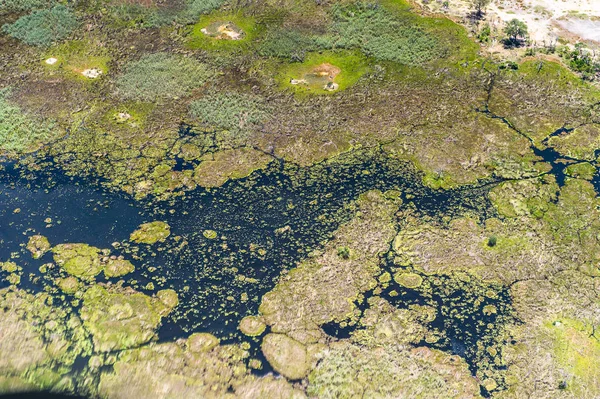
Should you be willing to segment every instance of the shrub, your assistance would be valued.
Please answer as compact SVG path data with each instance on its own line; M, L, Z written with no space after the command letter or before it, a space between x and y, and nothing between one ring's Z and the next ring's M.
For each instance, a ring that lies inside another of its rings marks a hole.
M526 23L515 18L509 21L505 27L504 32L508 36L508 40L514 43L518 42L519 40L524 39L528 37L528 29Z
M11 93L7 88L0 91L0 150L7 152L15 152L20 153L35 148L36 145L47 140L53 136L53 127L36 120L23 113L19 107L9 101L7 97Z
M306 52L312 51L316 49L316 44L313 38L294 30L277 30L268 32L266 36L259 47L259 54L263 56L271 57L286 58L292 61L300 62L304 60Z
M593 57L593 53L585 49L581 43L578 43L572 51L567 47L562 47L559 51L559 55L567 61L569 66L572 70L580 73L584 79L593 80L596 74L600 74L600 62Z
M164 53L153 53L145 56L127 66L124 72L116 82L118 95L126 99L151 101L157 98L173 98L183 96L193 89L202 85L212 74L206 65L195 60L183 56Z
M334 23L330 33L325 37L319 38L320 45L329 48L359 48L366 54L382 60L393 61L405 64L420 64L438 56L440 51L439 44L435 37L417 26L413 18L401 18L393 15L378 5L360 3L350 6L335 6L334 11Z
M187 4L186 13L188 18L194 20L200 17L200 15L205 14L216 9L220 8L224 1L225 0L188 0Z
M28 44L38 46L48 46L65 38L79 25L75 16L68 8L63 5L57 5L50 9L34 11L28 15L21 17L12 24L3 25L3 30L9 35L21 40Z
M350 255L350 251L348 247L346 246L342 246L344 247L338 247L337 250L337 255L342 258L345 259L349 259Z
M0 0L0 14L6 12L10 12L29 11L33 9L40 9L47 8L53 5L56 2L53 0Z
M214 92L207 95L203 98L193 102L190 107L190 114L204 124L219 129L225 129L237 134L243 133L256 128L270 118L270 110L264 99L258 96L250 94L244 94L233 92Z

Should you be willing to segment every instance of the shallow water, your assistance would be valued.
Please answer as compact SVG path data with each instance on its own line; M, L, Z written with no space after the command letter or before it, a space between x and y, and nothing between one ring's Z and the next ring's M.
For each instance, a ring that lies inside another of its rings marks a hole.
M342 223L350 219L355 211L351 205L361 193L371 190L398 190L405 206L413 206L418 212L431 217L456 216L469 211L485 218L494 214L485 194L489 186L470 187L449 191L435 191L422 186L421 177L406 163L388 160L383 153L343 155L338 162L320 164L308 169L274 162L267 169L240 180L230 182L215 190L198 189L170 201L152 202L133 201L125 195L103 191L98 185L67 177L56 171L36 175L33 179L23 179L19 170L9 165L0 174L0 260L6 260L16 253L20 257L14 260L25 269L22 287L38 291L50 282L38 271L40 265L53 261L51 252L35 261L24 247L30 234L46 235L53 245L70 242L82 242L102 248L110 248L115 241L122 244L113 254L122 254L136 266L136 272L124 277L126 284L148 294L164 288L173 288L179 293L180 305L164 322L159 332L159 340L168 341L200 331L212 332L224 342L250 341L254 356L261 357L258 347L259 339L243 337L236 328L243 316L257 313L261 297L272 288L283 270L292 268L313 250L321 247ZM161 219L171 225L171 235L163 244L128 246L129 235L140 223ZM217 239L208 239L202 233L209 229L218 233ZM394 302L400 307L412 302L405 298ZM325 326L328 332L336 336L336 326ZM147 282L154 282L154 290L144 289ZM452 345L443 344L443 348L452 351ZM263 371L271 371L266 363Z

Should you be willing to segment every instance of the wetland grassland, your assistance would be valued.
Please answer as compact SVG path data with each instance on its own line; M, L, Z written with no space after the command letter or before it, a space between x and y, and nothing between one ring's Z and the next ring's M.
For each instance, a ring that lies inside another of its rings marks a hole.
M493 51L479 43L478 33L442 15L439 9L401 0L354 1L264 0L253 2L217 0L0 0L0 394L41 391L95 398L594 398L600 397L600 338L595 328L600 322L600 90L591 75L575 70L566 59L520 49Z

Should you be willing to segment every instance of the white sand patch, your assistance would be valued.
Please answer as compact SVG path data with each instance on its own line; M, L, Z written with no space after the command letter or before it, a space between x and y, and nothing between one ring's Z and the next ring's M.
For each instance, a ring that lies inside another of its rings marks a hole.
M552 43L559 37L564 37L566 33L588 40L600 41L598 31L599 27L593 17L600 17L600 0L492 0L491 6L487 7L485 19L493 26L502 29L505 23L514 18L524 21L528 26L530 39L540 45L544 43ZM462 19L466 17L473 9L471 0L451 0L447 9L441 7L442 2L417 0L426 9L436 12L444 12ZM577 39L571 37L566 39Z
M585 20L579 19L570 19L558 21L557 22L562 28L575 34L580 37L584 40L588 40L600 42L600 21Z
M102 73L102 72L100 69L96 68L92 68L90 69L86 69L81 72L82 75L86 77L91 79L95 79L99 77Z
M129 113L125 112L121 112L117 113L117 119L119 122L123 122L128 120L132 117L131 116Z
M230 22L225 23L217 22L210 25L206 27L201 29L202 33L216 39L227 40L241 40L244 36L243 31L234 24Z
M52 57L47 59L46 58L45 63L49 65L54 65L57 61L58 63L58 59Z

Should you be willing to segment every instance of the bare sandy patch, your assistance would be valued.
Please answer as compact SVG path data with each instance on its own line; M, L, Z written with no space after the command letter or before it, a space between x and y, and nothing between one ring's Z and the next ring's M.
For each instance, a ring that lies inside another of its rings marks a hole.
M243 39L245 35L243 31L232 22L216 22L206 27L201 29L202 33L213 38L221 40L239 40Z

